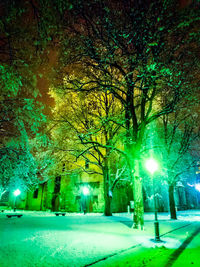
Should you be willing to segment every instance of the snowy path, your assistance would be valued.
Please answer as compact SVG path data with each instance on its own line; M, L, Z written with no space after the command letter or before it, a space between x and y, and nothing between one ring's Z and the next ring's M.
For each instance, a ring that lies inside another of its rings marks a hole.
M131 224L131 216L124 214L116 215L112 217L105 217L99 214L91 216L92 215L70 215L63 217L56 217L55 215L46 213L24 213L23 217L19 218L14 218L8 219L4 214L0 214L0 266L3 267L27 267L76 266L85 266L119 252L140 244L145 247L151 247L153 243L149 241L153 236L153 214L145 214L146 226L144 233L130 228ZM180 247L180 241L185 239L186 232L191 230L196 229L196 223L192 222L192 218L187 214L183 215L184 219L181 221L168 221L168 215L164 214L160 216L160 234L170 233L161 237L166 241L169 246ZM185 225L190 225L179 229L179 234L170 231L174 229ZM199 216L196 212L193 217ZM197 238L197 244L199 239Z
M102 216L69 216L65 217L47 216L32 216L24 214L23 218L6 218L1 215L0 222L0 226L1 232L0 237L1 241L0 250L0 267L23 266L82 266L95 261L113 253L132 246L134 242L135 237L130 233L131 229L124 224L118 223L112 218L106 218Z
M92 264L92 267L128 267L132 266L137 267L189 267L193 266L200 267L200 222L192 222L185 227L177 228L173 231L167 234L163 235L162 240L165 242L159 243L154 243L154 246L146 241L144 241L141 245L136 247L117 254L117 255L98 262L96 264Z

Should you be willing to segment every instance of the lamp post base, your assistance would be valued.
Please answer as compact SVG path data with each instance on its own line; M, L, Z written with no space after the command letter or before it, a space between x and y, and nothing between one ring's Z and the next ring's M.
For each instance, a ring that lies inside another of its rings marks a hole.
M159 222L156 220L154 223L155 237L155 241L162 241L160 240L159 229Z

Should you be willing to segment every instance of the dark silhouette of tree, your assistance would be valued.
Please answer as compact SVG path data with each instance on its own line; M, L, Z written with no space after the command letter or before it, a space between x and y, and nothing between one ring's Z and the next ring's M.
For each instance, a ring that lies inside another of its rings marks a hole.
M38 176L40 171L42 172L43 168L39 163L35 156L37 146L38 152L44 144L42 128L46 119L42 113L42 104L38 102L36 98L40 95L37 86L36 69L41 61L38 56L37 49L34 39L38 32L34 22L30 7L23 1L15 1L9 0L0 2L1 11L0 26L0 83L1 89L0 106L0 182L1 194L18 186L26 190L37 185L40 181ZM40 156L40 163L42 162L42 156ZM42 45L43 50L46 47Z
M162 128L158 130L159 136L160 141L157 143L161 144L160 148L160 152L162 159L163 164L164 172L166 176L165 180L167 181L169 188L169 195L170 213L172 219L176 219L176 208L174 196L174 190L178 182L184 181L184 177L190 170L195 168L199 157L196 154L195 158L192 152L194 148L199 142L200 133L199 124L199 117L193 106L193 114L185 114L179 111L174 112L173 114L169 114L162 117Z

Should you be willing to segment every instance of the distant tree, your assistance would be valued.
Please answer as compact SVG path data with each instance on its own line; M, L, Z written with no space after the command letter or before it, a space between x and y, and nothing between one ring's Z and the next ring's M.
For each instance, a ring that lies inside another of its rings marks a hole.
M177 111L172 114L163 116L162 119L162 126L158 130L159 141L158 142L159 152L161 156L162 160L162 166L164 175L166 175L164 179L167 181L169 188L169 195L170 213L172 219L176 219L176 210L174 196L174 190L176 186L179 181L183 181L184 177L192 169L194 169L197 164L199 157L197 154L194 158L193 151L194 147L199 143L200 134L199 121L199 116L193 105L193 114L185 114L177 110Z
M41 172L44 173L44 168L47 162L45 152L45 141L44 128L45 116L42 114L43 110L42 104L36 100L40 98L40 93L37 87L37 78L38 68L47 58L45 51L48 37L47 32L45 35L45 28L42 21L39 17L33 1L23 1L9 0L0 2L1 11L0 26L0 85L1 89L0 104L0 177L1 193L12 189L13 187L19 185L25 189L33 187L39 183L41 178Z
M117 159L123 158L124 151L120 149L124 136L124 132L122 122L123 111L119 102L110 94L107 91L103 92L96 92L92 91L91 93L73 92L65 92L64 87L63 90L59 90L53 89L52 94L55 100L55 106L53 114L53 123L55 126L52 130L54 141L57 145L54 151L58 151L59 155L63 152L65 158L71 159L71 164L75 166L74 168L79 167L84 172L101 175L103 176L105 206L104 213L108 216L112 215L111 206L111 200L112 192L116 184L125 170L125 166L118 164L118 168L114 167L114 164ZM84 162L87 162L90 168L84 167ZM114 170L117 172L114 174Z
M31 151L30 141L36 134L39 128L45 119L41 112L41 108L38 103L36 106L32 98L25 98L22 95L23 89L22 91L23 85L21 79L17 74L12 67L4 65L0 65L0 77L1 91L2 93L0 99L0 174L1 172L0 179L1 195L7 191L18 185L27 189L29 187L33 185L37 182L37 163Z

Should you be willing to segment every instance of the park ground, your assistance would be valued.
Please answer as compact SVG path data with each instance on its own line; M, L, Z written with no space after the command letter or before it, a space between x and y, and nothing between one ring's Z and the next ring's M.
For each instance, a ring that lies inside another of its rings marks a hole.
M132 229L132 214L125 213L115 214L111 217L106 217L101 214L67 214L64 216L57 216L53 213L49 212L15 211L24 215L20 218L15 217L11 218L6 217L13 211L5 211L0 213L0 267L26 267L77 266L92 266L96 267L101 266L145 266L172 267L200 266L200 211L196 210L178 211L178 220L170 220L169 213L159 213L160 238L162 242L154 242L154 217L153 213L145 213L145 227L144 231Z

